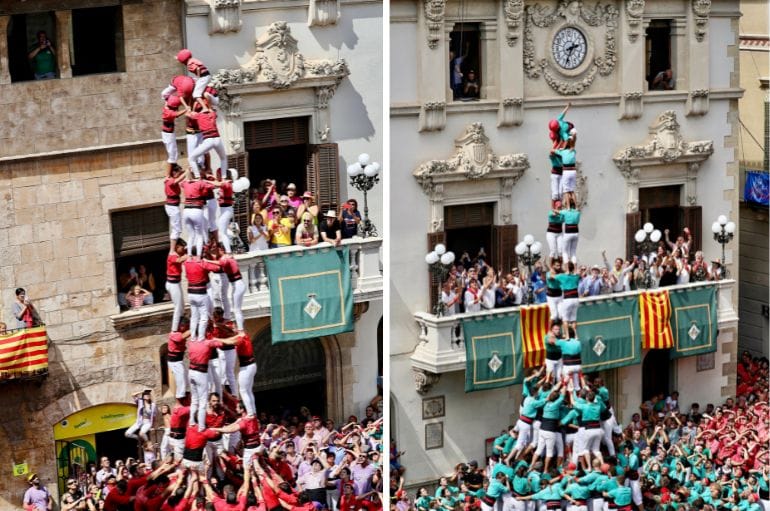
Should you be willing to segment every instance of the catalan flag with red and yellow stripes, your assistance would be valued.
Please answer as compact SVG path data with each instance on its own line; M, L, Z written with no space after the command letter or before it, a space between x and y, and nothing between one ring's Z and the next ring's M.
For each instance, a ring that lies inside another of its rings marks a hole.
M47 336L45 326L16 330L0 336L0 381L23 377L33 376L45 373L48 369L48 359Z
M663 349L673 347L673 334L671 328L670 321L672 312L668 290L662 290L660 291L650 291L642 292L639 296L641 339L643 349Z
M547 304L532 306L522 306L520 309L520 327L522 338L522 348L524 355L524 367L527 368L541 366L545 360L545 352L544 339L549 330L550 312Z

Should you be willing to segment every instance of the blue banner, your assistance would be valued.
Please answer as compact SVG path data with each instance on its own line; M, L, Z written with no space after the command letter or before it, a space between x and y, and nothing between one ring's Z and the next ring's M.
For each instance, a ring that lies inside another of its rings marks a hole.
M768 198L770 186L770 181L768 172L758 171L747 171L744 192L744 200L746 201L768 206L769 202Z

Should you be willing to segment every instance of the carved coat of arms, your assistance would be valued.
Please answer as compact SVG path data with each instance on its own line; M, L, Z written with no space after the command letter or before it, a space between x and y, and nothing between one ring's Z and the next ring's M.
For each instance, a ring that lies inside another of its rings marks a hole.
M292 35L286 22L280 21L272 23L266 32L256 42L257 50L253 60L258 76L269 81L274 88L286 88L304 75L304 57L298 50L297 41Z

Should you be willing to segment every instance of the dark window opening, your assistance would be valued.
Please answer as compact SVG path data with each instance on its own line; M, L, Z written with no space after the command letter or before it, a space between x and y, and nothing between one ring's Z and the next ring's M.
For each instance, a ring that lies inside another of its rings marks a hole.
M35 70L53 72L55 78L58 74L58 69L55 24L55 16L53 12L19 14L11 16L7 30L8 58L8 64L12 82L26 81L35 79ZM45 32L45 40L51 42L52 51L45 48L40 51L30 60L29 55L34 51L40 49L41 43L38 38L39 31Z
M479 99L481 95L481 85L483 78L481 72L481 52L480 23L456 23L450 35L449 56L449 81L454 101L470 101Z
M122 309L129 308L125 296L138 281L144 288L153 294L144 301L145 305L170 300L165 291L166 261L169 249L169 222L162 205L112 213L112 228L117 280L118 302Z
M161 381L161 385L162 395L165 395L169 388L170 383L168 363L168 344L163 344L159 350L160 367Z
M672 70L671 47L671 20L652 20L646 31L646 78L648 82L649 90L666 90L675 89L675 78L674 74L676 70ZM660 74L668 71L672 73L670 77Z
M122 12L121 6L109 6L105 7L72 10L72 37L73 49L71 57L72 76L117 72L125 70Z

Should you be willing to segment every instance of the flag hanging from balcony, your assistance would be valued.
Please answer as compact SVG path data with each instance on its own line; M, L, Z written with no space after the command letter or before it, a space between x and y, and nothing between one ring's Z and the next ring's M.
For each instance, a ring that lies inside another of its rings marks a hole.
M16 330L4 335L0 335L0 381L45 374L48 369L48 353L46 328L43 326L33 328Z
M582 344L581 363L583 372L593 372L641 363L639 344L639 308L637 295L603 300L581 302L577 313L577 335Z
M673 336L670 323L671 317L671 307L668 289L659 291L648 291L640 293L639 298L639 308L642 343L642 349L664 349L673 347Z
M272 311L271 316L272 343L313 338L326 335L331 335L353 330L353 306L348 248L307 250L285 254L266 256L266 268L268 276Z
M716 285L711 285L683 290L674 290L670 292L671 318L671 325L675 344L670 352L670 359L712 352L717 350L717 316Z
M520 320L518 311L502 315L488 316L463 321L463 328L466 350L466 371L465 392L498 388L521 383L523 376L523 359L521 349L521 339L519 331Z
M520 327L524 360L524 368L537 367L542 365L545 360L545 354L544 339L549 330L550 312L547 304L532 306L522 306L520 309Z
M747 171L744 192L744 200L746 201L768 206L770 193L770 176L767 171Z

